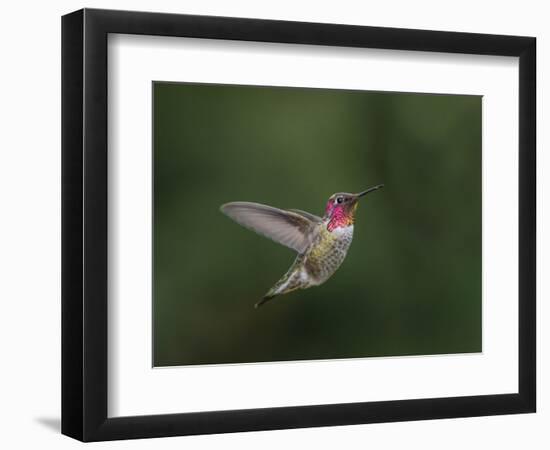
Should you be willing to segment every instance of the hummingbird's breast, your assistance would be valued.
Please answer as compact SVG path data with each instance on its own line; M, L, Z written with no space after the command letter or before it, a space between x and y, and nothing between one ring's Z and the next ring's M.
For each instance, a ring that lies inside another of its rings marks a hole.
M339 267L345 259L353 238L353 225L337 228L330 232L323 223L314 241L304 255L304 267L310 279L311 285L317 285L326 281Z

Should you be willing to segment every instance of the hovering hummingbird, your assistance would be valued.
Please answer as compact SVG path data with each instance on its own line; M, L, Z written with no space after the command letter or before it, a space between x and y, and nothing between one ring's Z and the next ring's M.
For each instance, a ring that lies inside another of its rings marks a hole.
M368 194L385 186L380 184L357 194L345 193L336 193L329 198L322 218L308 212L296 209L284 210L252 202L232 202L222 205L220 210L229 217L241 225L292 249L298 252L296 259L284 276L270 289L260 301L255 304L256 308L276 296L294 291L320 285L329 279L343 262L352 241L355 215L359 199Z

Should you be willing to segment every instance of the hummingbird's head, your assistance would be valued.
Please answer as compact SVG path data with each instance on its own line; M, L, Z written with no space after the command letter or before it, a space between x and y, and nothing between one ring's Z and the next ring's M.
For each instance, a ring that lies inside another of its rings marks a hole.
M354 215L358 205L358 201L367 194L379 189L385 185L381 184L356 194L348 193L334 193L328 200L325 210L325 218L330 218L329 229L331 232L335 227L353 225Z

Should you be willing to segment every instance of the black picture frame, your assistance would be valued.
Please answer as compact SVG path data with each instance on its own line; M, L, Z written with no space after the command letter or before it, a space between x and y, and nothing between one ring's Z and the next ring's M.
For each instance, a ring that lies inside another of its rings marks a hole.
M93 441L354 424L536 412L536 130L536 38L528 37L447 32L234 18L84 9L62 17L62 433L83 441ZM107 37L109 33L202 38L299 44L507 56L519 56L519 273L519 383L518 392L490 395L255 409L107 418L108 385L107 376L107 253L108 247L107 232Z

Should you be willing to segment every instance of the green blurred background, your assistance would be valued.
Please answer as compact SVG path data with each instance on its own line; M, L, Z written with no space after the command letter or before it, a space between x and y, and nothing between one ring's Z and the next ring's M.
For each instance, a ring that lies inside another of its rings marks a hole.
M153 364L157 366L476 352L481 350L481 97L290 88L190 84L155 82L153 86L154 154L154 347ZM327 198L337 191L355 192L383 182L386 188L369 195L358 207L353 244L341 268L323 285L278 297L256 311L252 306L284 274L296 256L292 251L236 224L218 211L221 204L231 201L254 201L282 208L298 208L322 215Z

